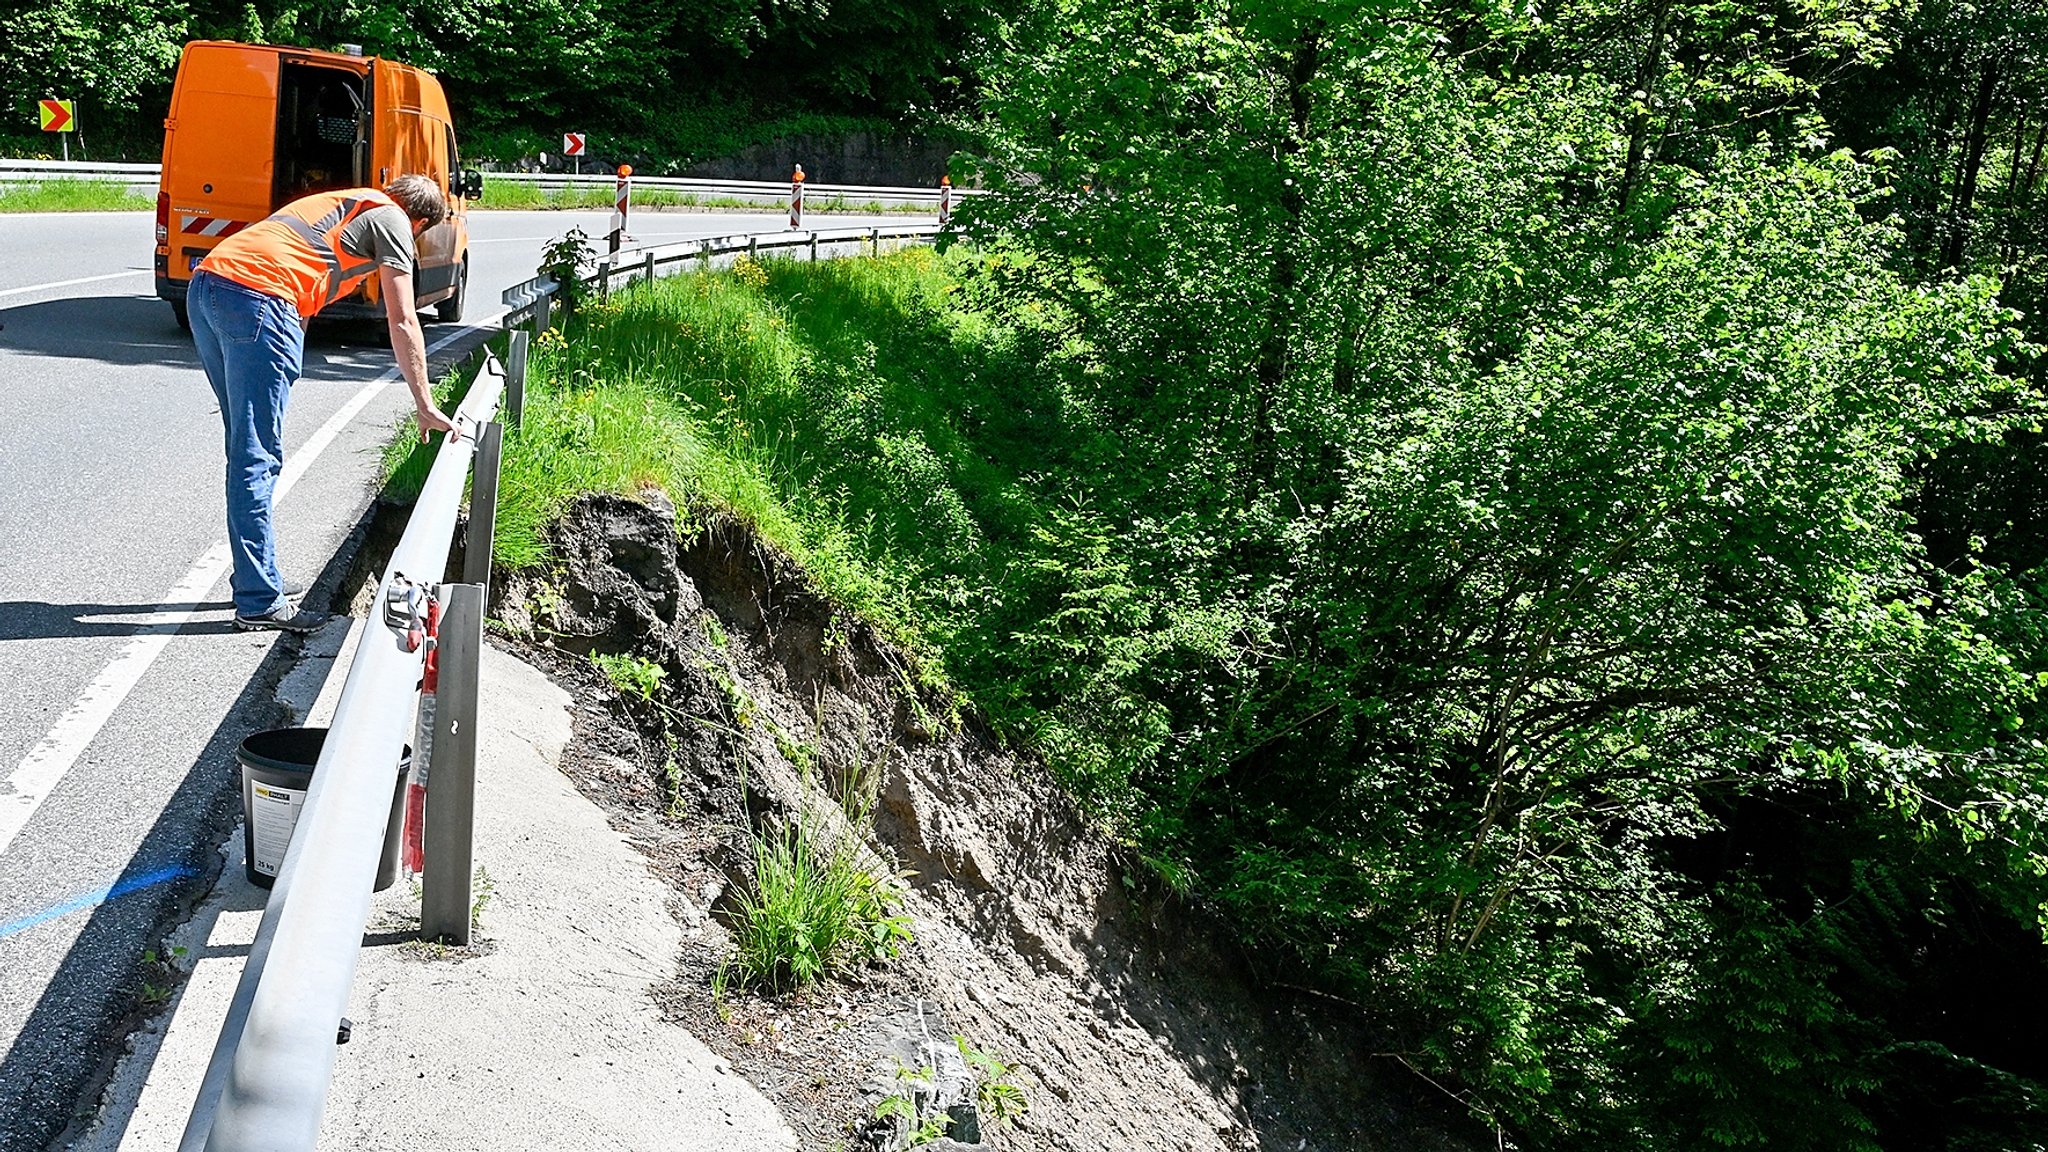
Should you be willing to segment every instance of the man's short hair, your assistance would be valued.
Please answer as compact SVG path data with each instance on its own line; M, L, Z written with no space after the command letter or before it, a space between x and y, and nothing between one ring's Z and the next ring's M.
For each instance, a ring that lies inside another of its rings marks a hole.
M446 201L438 185L430 176L409 173L398 176L389 182L383 190L413 219L423 222L427 227L433 227L445 219L448 213Z

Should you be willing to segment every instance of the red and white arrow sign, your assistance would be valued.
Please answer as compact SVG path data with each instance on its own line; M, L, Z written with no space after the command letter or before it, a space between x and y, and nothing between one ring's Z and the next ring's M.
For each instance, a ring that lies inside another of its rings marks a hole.
M579 156L585 153L586 139L585 134L579 133L565 133L563 139L563 154L570 157Z

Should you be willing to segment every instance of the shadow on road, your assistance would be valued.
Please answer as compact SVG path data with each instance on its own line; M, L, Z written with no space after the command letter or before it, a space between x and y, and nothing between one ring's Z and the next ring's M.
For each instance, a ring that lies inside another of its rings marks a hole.
M0 601L0 641L64 638L133 637L157 621L150 619L159 612L226 610L232 606L230 601L160 604L66 604L32 601ZM178 631L187 634L215 635L232 630L229 621L187 621Z
M0 349L35 356L127 366L153 366L197 370L200 364L190 335L178 327L168 304L152 296L78 296L0 308ZM382 322L322 321L309 332L302 380L358 380L366 373L389 369L393 363Z

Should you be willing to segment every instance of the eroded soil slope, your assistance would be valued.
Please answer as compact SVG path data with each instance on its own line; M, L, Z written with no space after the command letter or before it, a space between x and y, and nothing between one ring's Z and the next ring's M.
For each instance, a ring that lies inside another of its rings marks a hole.
M884 1139L873 1111L906 1044L928 1034L950 1047L952 1036L1014 1065L1031 1107L1019 1127L982 1136L996 1147L1063 1149L1463 1149L1494 1145L1376 1047L1362 1016L1353 1007L1256 978L1260 965L1199 909L1171 895L1080 816L1042 769L917 693L904 660L873 631L812 592L792 565L729 519L678 531L675 508L655 493L645 501L586 497L554 529L558 568L515 575L495 595L493 610L577 696L579 717L570 770L669 879L688 939L672 985L654 991L671 1013L722 1051L779 1102L810 1147L871 1147ZM915 937L898 959L782 1002L729 993L721 1011L712 994L713 974L730 950L721 917L752 868L751 831L804 808L838 818L824 798L850 788L874 799L872 826L855 830L877 854L876 866L905 872ZM664 670L654 702L619 693L585 656L627 652Z

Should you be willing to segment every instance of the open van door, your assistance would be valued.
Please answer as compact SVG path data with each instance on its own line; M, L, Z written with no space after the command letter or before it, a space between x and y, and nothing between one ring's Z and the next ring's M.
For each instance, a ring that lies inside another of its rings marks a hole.
M445 100L439 88L420 69L381 59L372 62L371 74L374 102L371 159L375 170L364 183L379 188L401 173L425 173L437 183L451 207L448 219L420 234L414 281L419 304L427 304L446 299L459 287L466 244L466 226L456 183L454 137ZM377 281L366 283L366 296L379 301Z
M272 211L308 194L362 185L368 158L369 91L362 73L363 63L346 57L338 67L329 56L282 54L278 67L274 179L271 200Z

